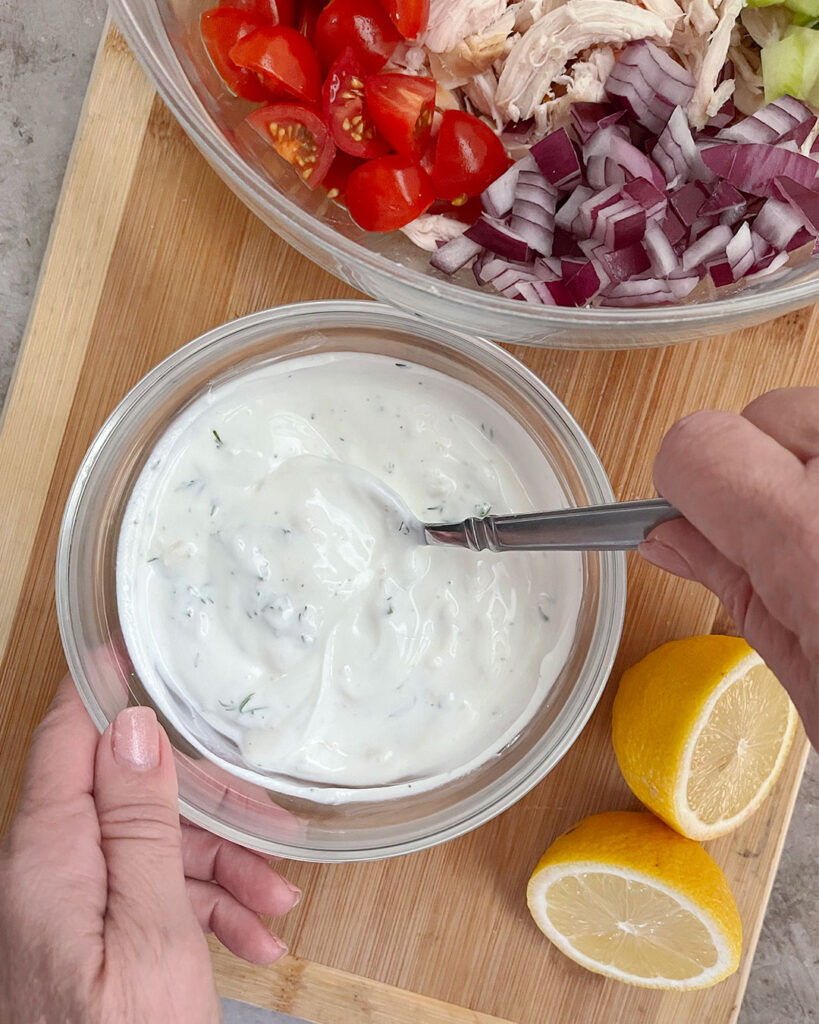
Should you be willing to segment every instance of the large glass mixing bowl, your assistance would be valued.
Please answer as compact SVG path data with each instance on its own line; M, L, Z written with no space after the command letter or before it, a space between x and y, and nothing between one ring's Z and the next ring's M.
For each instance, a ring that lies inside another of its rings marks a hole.
M382 236L361 231L342 209L327 199L322 189L311 192L296 177L291 168L241 122L253 105L236 99L225 88L204 51L198 29L199 14L216 0L112 0L113 13L129 44L173 114L214 170L254 213L295 248L332 273L366 293L435 322L502 341L562 348L618 348L663 345L723 333L766 320L814 301L819 295L819 258L765 279L751 288L728 297L673 306L627 309L546 307L513 300L477 287L469 269L448 280L428 266L428 255L398 232Z

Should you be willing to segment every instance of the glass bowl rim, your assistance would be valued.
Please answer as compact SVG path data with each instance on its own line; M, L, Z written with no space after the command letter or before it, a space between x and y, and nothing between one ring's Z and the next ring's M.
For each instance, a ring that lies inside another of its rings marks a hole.
M429 292L432 286L438 296L455 304L477 304L488 313L509 317L534 329L544 326L578 329L610 327L644 329L675 326L683 315L690 330L715 318L726 317L726 329L731 321L748 313L760 318L766 313L810 303L819 291L816 280L807 279L746 294L741 292L704 302L647 307L596 307L569 308L513 302L502 295L470 290L443 278L434 279L344 237L273 188L221 135L198 99L187 96L154 51L133 11L133 0L111 0L116 22L158 93L203 155L207 155L223 178L240 185L259 208L272 210L277 219L286 219L301 232L310 234L325 252L343 261L353 260L380 275L392 274L417 294ZM161 40L189 90L191 85L165 34Z
M362 326L383 326L414 333L446 335L473 351L480 361L481 355L501 362L516 375L518 388L533 391L556 417L563 434L558 437L586 489L590 489L596 502L614 501L614 492L595 449L574 417L543 380L509 352L493 342L426 321L396 307L367 300L319 300L274 307L225 322L187 342L149 370L122 398L97 432L78 469L65 505L58 541L55 571L56 610L61 637L71 675L90 716L101 733L110 724L88 679L73 626L74 618L70 597L71 555L78 515L95 467L119 427L144 408L154 387L192 361L206 358L213 348L218 350L263 325L274 333L277 326L298 329L297 317L310 319L320 314L364 318ZM469 832L502 813L544 778L574 744L598 703L607 682L619 645L625 613L626 589L625 553L600 551L600 587L594 631L585 662L571 693L577 693L577 684L585 676L585 690L546 754L533 758L522 773L513 769L494 783L495 796L441 828L418 837L378 845L325 849L269 840L242 831L179 796L180 813L194 823L222 837L272 855L305 861L332 862L380 859L425 849ZM321 330L312 324L306 329Z

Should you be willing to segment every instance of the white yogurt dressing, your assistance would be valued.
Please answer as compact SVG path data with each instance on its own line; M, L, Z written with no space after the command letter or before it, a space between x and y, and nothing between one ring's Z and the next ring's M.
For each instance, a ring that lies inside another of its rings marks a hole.
M452 522L470 515L566 506L566 497L536 444L507 412L480 392L433 370L367 353L306 356L266 366L214 388L184 411L160 440L136 483L122 524L117 563L118 604L126 643L145 687L157 697L170 687L216 730L236 742L248 767L290 776L292 792L316 782L340 789L404 784L420 790L460 775L493 756L521 730L558 676L570 648L581 597L582 561L577 553L480 554L448 548L419 546L402 517L371 483L381 481L400 495L419 520ZM313 798L345 799L340 793L317 788Z

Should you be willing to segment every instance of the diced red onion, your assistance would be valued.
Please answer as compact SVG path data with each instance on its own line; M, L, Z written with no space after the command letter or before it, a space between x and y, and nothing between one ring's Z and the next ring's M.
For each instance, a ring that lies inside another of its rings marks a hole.
M599 292L604 283L591 260L563 260L563 283L568 293L577 305L584 305Z
M624 117L624 111L605 103L576 102L571 105L570 111L572 124L578 139L581 144L585 143L590 136L598 129L615 124Z
M779 145L788 144L792 142L796 144L799 151L815 127L817 118L810 121L806 121L801 124L797 125L779 140Z
M706 264L706 268L713 282L716 287L723 287L732 284L735 280L734 273L728 261L724 259L710 262Z
M787 203L801 215L804 225L813 229L815 233L819 234L819 190L807 188L786 177L781 177L774 180L774 192L776 197Z
M480 197L483 208L492 218L503 219L511 212L515 196L515 190L520 172L524 170L536 170L537 166L532 156L526 155L511 166L484 190Z
M702 132L707 135L715 135L723 128L727 126L734 121L736 114L736 109L733 97L729 97L719 110L707 122Z
M577 238L587 238L592 235L596 227L598 215L604 209L617 203L620 198L620 185L613 185L595 193L581 204L574 225L574 233Z
M750 270L754 264L755 260L750 228L747 223L743 223L725 247L725 258L712 261L707 264L708 272L716 287L722 287L735 283L745 276Z
M699 182L695 181L686 184L670 193L669 197L671 206L679 220L689 229L699 215L700 209L708 196L708 190Z
M816 117L807 106L790 95L784 95L759 109L756 113L722 129L717 136L720 140L732 141L739 143L756 143L771 144L781 141L792 134L795 129L805 124L812 125ZM802 141L808 136L806 131Z
M555 226L563 231L575 233L575 222L579 214L580 208L584 202L594 196L593 189L583 186L577 186L557 211L555 218Z
M750 227L747 223L743 223L726 246L726 256L734 274L734 280L741 278L750 270L755 258Z
M665 192L661 192L650 182L643 178L636 178L623 186L622 191L623 195L628 196L644 208L647 221L654 221L661 222L667 214L668 202Z
M646 231L646 220L645 211L631 199L621 197L613 204L609 205L598 211L597 218L592 230L592 237L599 239L610 249L621 249L641 240Z
M666 185L664 177L657 166L645 154L623 138L616 130L616 126L609 126L594 133L583 147L583 155L587 165L587 176L590 187L602 188L608 185L623 183L632 178L644 178L653 183L657 189L664 189ZM594 157L605 157L629 175L627 179L624 174L619 181L604 180L596 173L593 181L592 168L589 162Z
M727 225L716 225L690 245L682 254L682 270L687 271L698 270L704 267L705 263L720 254L725 252L726 247L732 236L732 230Z
M650 269L651 261L642 243L638 242L618 250L600 253L600 261L609 278L614 282L622 282L635 277Z
M562 260L553 256L547 257L539 257L535 260L534 267L534 272L539 279L546 282L560 280L562 277Z
M686 244L688 237L688 230L673 209L669 209L660 226L673 247Z
M745 280L746 284L754 284L759 280L772 274L784 267L789 258L789 253L783 252L770 254L755 264L751 269L751 273L746 276Z
M771 245L751 228L751 241L755 263L759 263L771 250Z
M642 42L627 46L611 76L614 101L633 115L607 104L573 104L571 132L582 142L582 162L567 130L553 131L482 193L484 213L463 235L439 246L430 263L449 275L471 262L476 280L517 301L564 306L595 304L628 306L713 299L716 292L756 281L819 252L819 138L808 157L799 151L814 129L814 117L802 103L786 96L749 118L726 125L733 108L731 102L695 137L688 124L683 102L694 87L689 74L659 49L660 61L674 64L669 78L659 74L654 44ZM721 72L730 78L730 61Z
M487 259L477 261L473 268L477 281L481 284L490 284L498 291L510 297L516 297L519 293L519 285L523 282L529 282L537 280L527 266L522 266L495 256L491 256Z
M526 263L529 259L529 247L525 239L515 233L504 223L489 217L484 214L469 228L464 232L464 236L479 244L494 253L507 259Z
M533 170L521 170L518 177L510 224L511 231L526 240L531 249L543 255L550 255L552 246L557 192L545 179L538 169Z
M699 150L691 133L687 116L681 107L675 107L665 127L658 137L657 142L651 152L652 159L662 170L670 188L676 187L679 183L693 179L704 181L713 179L713 173L704 164Z
M614 185L623 185L627 179L625 171L606 156L601 154L584 158L586 179L593 188L599 190Z
M753 221L753 230L770 244L777 251L786 250L792 242L804 228L804 219L800 209L795 208L788 203L770 197L765 203Z
M806 187L814 186L819 168L814 160L797 153L790 152L780 147L763 144L737 144L725 143L702 150L702 157L707 166L720 177L726 179L744 192L769 197L774 195L774 179L781 177L787 177Z
M624 281L606 289L601 301L602 305L615 306L633 306L676 302L687 296L696 286L699 280L695 275L672 280L656 279L646 279L634 281Z
M537 163L540 170L549 183L562 190L568 190L581 183L582 171L576 151L565 129L561 128L550 133L531 148L531 154Z
M695 82L692 76L667 53L648 40L642 40L628 45L620 55L605 84L605 90L608 97L626 108L639 123L655 134L660 134L675 106L687 107L695 89Z
M656 223L650 223L646 229L643 241L644 246L651 262L651 269L659 277L666 277L679 268L679 260L668 237L660 226Z
M481 252L483 248L481 244L470 239L463 234L455 238L451 239L441 246L430 258L430 264L442 272L449 275L453 274Z
M577 240L573 234L556 225L554 235L552 247L552 256L559 257L578 255L580 251Z
M742 194L727 181L719 180L697 211L699 217L719 216L720 223L731 225L740 220L744 215L747 209L747 201Z

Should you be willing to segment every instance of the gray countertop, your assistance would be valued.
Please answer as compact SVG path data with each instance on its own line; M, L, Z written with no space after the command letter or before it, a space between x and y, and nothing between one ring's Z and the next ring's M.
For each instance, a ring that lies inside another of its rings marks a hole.
M31 302L93 58L107 11L105 0L0 0L0 283L0 407L7 390ZM819 757L813 752L799 795L758 946L740 1016L740 1024L807 1024L819 1021ZM276 1024L292 1019L225 1001L226 1024Z

